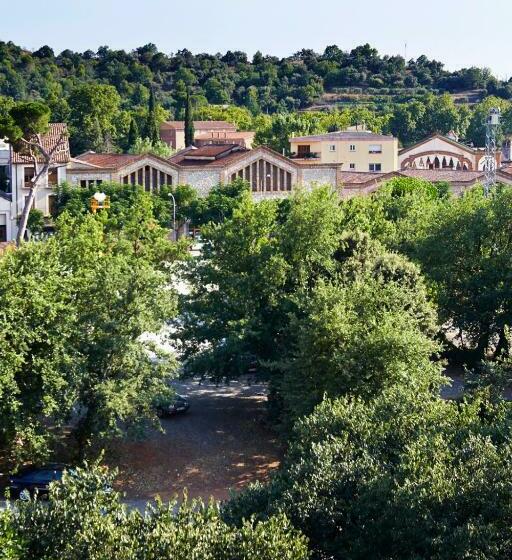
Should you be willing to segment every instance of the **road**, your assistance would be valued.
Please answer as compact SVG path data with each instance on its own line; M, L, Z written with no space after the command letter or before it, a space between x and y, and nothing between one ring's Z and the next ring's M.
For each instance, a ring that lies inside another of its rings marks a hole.
M166 501L187 488L189 496L207 499L211 496L219 500L228 499L231 490L237 491L253 481L266 479L279 465L282 453L275 435L266 424L265 387L261 385L250 385L236 380L228 386L209 383L200 384L195 381L175 384L177 391L189 398L191 406L186 414L163 420L164 434L152 430L143 441L119 442L109 449L106 459L109 464L119 469L118 488L126 493L126 501L135 506L158 495Z

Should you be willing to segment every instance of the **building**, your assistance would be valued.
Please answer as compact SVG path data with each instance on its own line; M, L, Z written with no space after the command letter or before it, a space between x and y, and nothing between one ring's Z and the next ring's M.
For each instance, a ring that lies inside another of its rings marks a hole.
M194 141L197 146L208 144L237 144L250 149L252 145L254 137L254 132L238 132L234 124L224 121L194 121ZM160 128L160 134L161 140L177 151L185 148L185 125L184 121L168 121L163 123Z
M485 148L475 148L458 142L456 135L452 133L446 136L439 134L435 134L407 148L401 150L398 157L400 169L418 169L422 170L443 169L474 171L483 171L485 160ZM498 169L501 164L501 152L497 151L496 162Z
M167 160L151 154L119 154L97 153L90 151L73 158L67 167L67 179L70 184L79 187L99 186L104 182L115 182L124 184L141 185L148 191L152 191L163 185L172 185L178 183L178 169Z
M5 148L5 144L0 144L0 242L13 240L17 234L17 224L24 207L26 198L30 194L31 182L35 174L34 164L30 157L14 152L11 147ZM48 151L54 150L53 161L47 177L43 182L39 181L33 208L41 211L45 217L50 217L53 212L55 200L55 187L66 180L67 167L71 160L69 146L67 127L65 123L51 123L48 132L42 136L43 147ZM37 162L42 163L41 156Z
M291 139L290 144L296 149L295 157L288 158L263 145L252 149L242 143L228 142L226 136L216 143L212 134L218 123L214 121L209 131L198 133L198 146L184 148L168 159L149 154L114 154L87 152L74 158L70 156L66 125L52 122L49 132L43 136L44 145L49 150L56 146L55 159L45 184L39 185L33 206L48 217L52 216L56 185L65 181L78 188L97 187L99 191L103 182L140 185L147 191L154 191L165 185L189 184L202 196L206 196L215 185L229 183L238 178L244 179L249 183L254 197L258 199L288 197L296 188L310 189L317 185L329 184L345 198L372 193L392 177L414 177L433 182L449 182L454 193L461 193L484 179L482 150L466 146L449 137L435 135L398 153L396 138L363 131L351 131ZM4 143L0 143L0 244L16 238L18 221L35 172L33 162L25 156L15 153ZM512 164L504 164L497 172L498 181L512 185Z
M344 170L355 172L380 172L387 173L398 169L398 140L392 136L377 134L364 130L348 130L317 135L297 137L290 138L290 147L293 159L322 164L335 164L342 165Z

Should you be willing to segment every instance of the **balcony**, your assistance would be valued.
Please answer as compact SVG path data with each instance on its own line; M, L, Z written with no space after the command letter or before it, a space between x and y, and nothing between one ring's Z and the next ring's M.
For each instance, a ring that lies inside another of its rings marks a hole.
M297 153L293 152L290 157L292 158L290 159L320 159L321 157L321 153L319 152L307 152Z

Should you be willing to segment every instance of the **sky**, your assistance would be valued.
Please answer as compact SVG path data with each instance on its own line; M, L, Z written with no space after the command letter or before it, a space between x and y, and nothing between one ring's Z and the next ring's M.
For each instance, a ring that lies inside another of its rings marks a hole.
M311 48L321 53L326 46L335 44L346 51L368 42L383 54L407 54L407 58L416 58L422 54L443 62L449 70L472 66L490 67L498 78L507 79L512 76L512 50L510 46L510 22L512 18L512 3L504 0L336 0L31 0L0 0L7 8L0 11L0 41L10 41L33 51L46 43L58 53L67 48L75 51L94 50L103 45L128 50L152 42L163 52L170 53L186 48L195 53L202 52L214 53L240 49L252 56L258 50L281 58L304 48Z

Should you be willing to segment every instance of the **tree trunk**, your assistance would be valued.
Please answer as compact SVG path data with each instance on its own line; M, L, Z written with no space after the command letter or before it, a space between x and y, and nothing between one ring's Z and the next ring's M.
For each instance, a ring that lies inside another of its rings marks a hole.
M16 245L19 247L24 240L27 228L28 219L35 197L35 195L41 180L46 183L48 174L49 164L46 162L38 173L36 166L34 170L35 173L32 187L28 196L25 201L24 207L20 219L16 241Z

